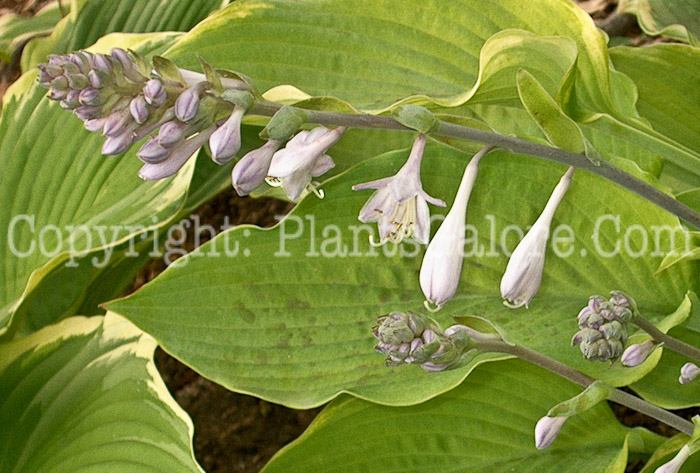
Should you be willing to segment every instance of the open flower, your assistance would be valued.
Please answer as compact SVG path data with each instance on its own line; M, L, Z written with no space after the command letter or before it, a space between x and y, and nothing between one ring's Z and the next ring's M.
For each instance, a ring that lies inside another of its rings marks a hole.
M347 127L339 127L330 131L324 127L317 127L310 131L301 131L290 140L283 149L276 152L273 156L268 173L268 183L273 186L281 185L291 200L296 201L301 195L304 190L312 184L312 179L325 173L336 165L330 157L324 153L341 138ZM315 186L311 185L311 190L315 190Z
M518 245L512 254L500 284L501 295L505 299L504 303L511 308L517 308L524 305L528 307L530 302L540 288L545 258L546 248L549 236L552 219L570 184L575 167L570 167L555 188L541 215Z
M401 169L393 176L353 186L353 190L375 189L376 191L359 212L359 220L364 223L377 222L380 234L380 245L389 240L397 244L404 238L410 237L422 244L428 244L430 229L430 215L428 207L428 202L434 205L444 207L445 203L441 200L429 196L422 188L420 176L420 167L426 143L426 136L420 133L414 142L409 158Z
M479 160L492 148L487 146L475 155L465 169L454 203L429 245L424 256L420 272L420 284L426 299L426 309L433 311L437 311L455 295L458 286L462 269L465 238L466 215L469 198L477 176ZM429 303L435 304L434 308L429 308Z

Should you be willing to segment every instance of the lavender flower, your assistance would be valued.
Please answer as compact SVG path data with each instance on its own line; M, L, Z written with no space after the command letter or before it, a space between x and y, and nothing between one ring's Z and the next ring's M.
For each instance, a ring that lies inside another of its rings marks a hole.
M304 190L311 185L311 190L315 191L316 187L312 183L312 178L317 177L325 173L335 165L332 159L326 154L327 150L339 140L347 128L339 127L330 131L323 127L317 127L310 131L301 131L288 142L284 149L277 151L273 156L268 173L268 184L273 185L282 185L290 200L294 201L298 200Z
M427 202L437 206L444 207L445 203L441 200L432 197L423 191L420 176L420 167L426 143L426 135L420 134L415 140L409 157L403 167L393 176L353 186L353 190L375 189L376 191L359 212L359 220L364 223L377 222L380 234L380 245L390 240L395 243L399 243L405 238L413 237L416 241L422 244L428 244L430 229L430 215Z

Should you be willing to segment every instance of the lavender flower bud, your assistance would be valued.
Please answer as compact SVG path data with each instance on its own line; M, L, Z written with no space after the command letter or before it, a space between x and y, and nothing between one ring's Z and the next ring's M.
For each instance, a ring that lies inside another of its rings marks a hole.
M64 71L60 66L51 64L39 64L38 69L48 77L52 79L63 75Z
M160 81L155 79L151 79L145 84L143 91L146 102L156 107L160 107L165 103L167 99L167 95L165 89Z
M684 364L680 371L680 375L679 380L680 384L688 384L694 380L700 372L700 368L693 363L687 362L689 363Z
M86 105L100 105L101 103L100 94L98 90L94 88L89 87L82 90L79 95L79 100L81 104Z
M68 109L73 109L80 105L79 98L80 92L76 90L69 90L61 104L62 107Z
M96 89L99 89L103 88L104 84L104 80L100 74L95 70L90 70L87 75L90 86Z
M53 89L49 91L49 98L53 100L62 100L66 98L68 93L67 89L63 90Z
M624 366L631 367L636 367L643 363L656 346L653 340L648 340L642 343L630 345L624 352L621 358L621 362Z
M281 146L283 142L275 140L269 140L263 146L244 155L235 165L232 171L232 184L237 193L241 196L247 195L261 185L264 181L267 175L273 155Z
M421 335L426 326L427 322L425 317L419 314L411 312L404 313L400 312L393 312L386 316L378 318L378 324L374 329L376 337L381 341L390 344L398 344L410 342L417 336Z
M193 119L196 115L199 107L200 99L199 95L202 89L201 83L189 88L179 95L175 103L175 115L180 121L187 122Z
M101 153L108 156L111 155L117 155L122 153L127 150L133 141L133 135L130 131L126 131L120 135L112 137L108 137L103 144Z
M178 172L196 151L204 145L216 128L211 127L202 131L195 136L189 139L171 151L171 153L168 158L161 162L156 164L149 163L144 165L139 172L139 177L145 180L157 180L170 177Z
M99 118L101 113L101 109L99 106L89 105L78 106L74 111L75 115L79 117L83 121L91 120Z
M69 86L72 89L79 91L89 86L90 82L86 76L82 74L72 74L68 75L67 74Z
M140 95L131 100L130 105L130 112L135 121L139 124L142 124L148 119L149 113L146 102L143 96Z
M91 132L100 132L104 129L105 118L97 118L95 119L89 119L85 121L84 125L85 129Z
M185 123L173 120L166 123L160 128L158 135L158 141L160 145L167 148L175 145L185 138L185 134L188 127Z
M104 135L111 137L115 137L122 134L127 126L131 121L131 116L128 110L120 110L107 116L105 122L103 130Z
M212 160L218 164L222 165L231 160L240 149L241 143L240 126L245 110L241 107L235 106L233 112L226 122L213 133L209 140Z
M62 58L63 62L62 61L61 66L64 72L64 75L79 74L81 73L80 69L74 64L70 62L67 62L65 58Z
M112 73L113 68L111 60L109 56L99 54L94 57L94 65L97 70L109 75Z
M171 150L163 147L159 144L157 138L150 138L141 147L137 153L137 156L145 163L157 164L165 160L171 152Z
M545 416L538 421L535 428L535 447L540 450L545 449L551 445L557 437L561 429L567 420L567 417L553 417Z

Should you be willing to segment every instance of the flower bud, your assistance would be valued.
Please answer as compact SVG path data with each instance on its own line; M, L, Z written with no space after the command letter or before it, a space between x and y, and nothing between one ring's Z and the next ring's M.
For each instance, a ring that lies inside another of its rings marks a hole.
M103 74L93 69L88 72L88 79L92 87L98 89L104 87L105 81Z
M540 450L545 449L551 445L557 437L561 429L567 420L567 417L553 417L545 416L538 421L535 428L535 447Z
M655 473L678 473L685 462L691 455L691 451L689 445L684 445L672 460L666 463L655 470Z
M231 160L239 150L241 146L241 139L240 130L242 118L246 110L241 107L235 106L233 112L223 125L216 130L210 137L209 142L212 160L218 164L222 165Z
M112 136L108 136L103 144L101 153L108 156L111 155L117 155L123 153L132 144L133 140L133 134L129 131L125 131L120 135Z
M642 343L630 345L623 353L621 359L621 363L625 366L630 367L634 367L638 366L644 362L655 347L655 344L653 340L648 340Z
M199 107L200 99L199 95L202 89L201 83L189 88L180 94L176 100L175 105L175 115L180 121L187 122L193 119L196 115Z
M238 195L243 196L247 195L261 185L264 181L267 175L273 155L282 145L282 141L268 140L263 146L244 155L235 165L232 171L232 184Z
M91 132L100 132L104 129L105 118L98 118L94 119L89 119L84 122L85 129Z
M69 87L69 83L68 79L64 76L59 76L55 78L50 82L50 86L52 89L59 90L67 90Z
M474 156L466 168L453 204L447 215L426 250L420 271L420 284L426 299L426 308L430 302L437 307L433 310L438 310L455 295L460 279L463 261L463 254L465 238L465 223L468 201L478 173L478 164L481 158L491 148L486 148Z
M206 142L213 131L215 127L211 127L200 132L200 133L184 142L177 147L171 150L171 154L164 161L155 164L149 163L145 164L139 171L139 177L145 180L158 180L170 177L177 173L185 164Z
M167 95L165 89L160 81L155 79L150 79L146 84L143 89L144 97L147 103L156 107L159 107L163 105L167 99Z
M121 135L124 131L129 123L131 122L132 118L130 114L127 110L120 110L107 116L105 120L103 131L104 135L110 137L115 137Z
M157 138L149 138L141 147L137 153L137 155L143 162L155 164L162 162L169 156L171 150L163 147L159 144Z
M108 56L99 54L94 57L93 63L96 69L108 75L112 74L112 68L113 68L111 60Z
M79 96L79 100L81 104L86 105L101 105L100 95L99 91L95 88L87 87L80 92Z
M185 138L186 130L189 126L179 121L173 120L164 124L160 129L158 135L158 141L160 145L167 148L175 145Z
M512 308L517 308L523 305L527 308L540 287L545 259L545 255L553 217L571 182L574 167L570 167L555 188L542 213L515 249L511 256L501 281L500 288L505 305Z
M89 105L78 106L74 111L75 115L79 117L83 121L95 119L99 118L101 113L101 109L99 106Z
M143 96L139 95L130 101L130 112L135 121L139 124L142 124L148 119L149 113L146 102Z
M90 82L86 76L82 74L71 74L67 76L69 85L70 88L76 90L81 90L89 86Z
M680 375L679 380L680 384L688 384L694 380L697 376L700 371L699 367L693 363L687 362L689 363L684 364L680 371Z

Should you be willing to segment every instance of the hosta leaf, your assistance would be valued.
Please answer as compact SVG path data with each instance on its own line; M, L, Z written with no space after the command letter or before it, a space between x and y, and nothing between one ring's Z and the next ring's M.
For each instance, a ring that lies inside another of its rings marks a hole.
M0 200L10 203L0 210L0 226L7 237L0 240L0 252L3 269L0 273L0 282L4 289L0 294L0 327L4 327L25 296L38 286L44 276L69 261L69 251L89 253L114 246L139 233L151 233L174 217L183 205L193 168L191 163L187 169L172 179L155 183L141 181L136 175L141 163L135 156L136 148L118 158L99 155L103 137L85 131L80 120L45 98L46 90L34 82L20 81L15 87L26 87L25 91L14 91L5 103L0 121ZM145 53L160 48L173 38L171 34L160 34L134 46ZM70 285L73 295L66 293L60 297L77 300L85 296L85 288L80 285ZM85 268L89 272L95 268Z
M105 317L73 317L20 340L0 345L0 408L0 469L6 473L83 471L104 473L131 472L202 472L194 459L192 449L193 426L188 416L173 400L155 367L153 356L156 345L154 340L120 317L109 314Z
M700 92L697 86L697 78L700 73L700 50L685 45L657 44L642 49L622 47L611 49L611 56L617 69L623 72L634 80L639 96L637 104L640 113L651 125L657 131L674 143L679 157L693 152L696 162L700 151L700 122L696 119L700 113ZM700 173L688 173L687 159L682 162L669 162L664 168L664 177L677 191L700 186ZM662 155L667 154L654 143L647 143L636 140L641 147L648 147L650 151Z
M534 426L551 406L580 392L579 388L549 373L520 361L506 361L481 366L459 387L421 405L409 407L386 407L347 397L340 398L329 405L299 439L278 453L264 469L264 473L287 472L403 472L486 472L490 473L586 471L592 473L622 473L625 469L627 454L626 435L638 436L637 432L623 428L604 404L568 420L553 445L542 451L536 449L534 443Z
M662 35L697 46L700 45L700 6L692 1L676 0L621 0L618 10L623 13L630 13L636 15L640 26L644 33L654 36Z
M0 61L6 62L10 62L12 56L22 44L34 37L50 33L54 26L61 18L61 12L57 1L53 1L45 6L34 15L29 17L10 13L4 13L0 19Z
M108 33L118 32L129 33L139 33L173 31L187 31L209 14L227 4L229 0L199 0L195 2L188 0L72 0L70 14L58 23L53 33L49 37L33 41L24 52L22 60L22 69L26 71L44 61L48 54L60 54L86 48Z
M186 35L167 55L187 67L196 67L194 51L216 67L240 71L251 77L261 90L290 84L312 96L333 96L347 101L359 109L378 110L410 96L427 96L443 104L456 105L479 93L475 86L493 72L493 96L483 95L482 100L500 100L501 92L515 99L514 76L497 74L527 57L533 73L544 83L539 74L551 74L554 66L570 60L572 51L576 59L576 100L596 109L608 110L614 107L609 90L608 58L604 40L587 14L570 3L551 0L538 2L536 7L524 9L517 0L463 1L446 4L440 0L404 2L399 11L391 0L369 2L358 0L340 2L321 0L299 2L287 0L251 1L237 2L211 16ZM503 91L497 90L505 78L509 82ZM507 29L526 30L533 34L511 31ZM508 49L517 53L506 55Z
M355 220L369 194L350 191L350 185L395 174L407 156L407 151L390 154L362 163L324 185L326 199L306 198L284 225L264 232L247 226L229 231L187 257L131 297L107 305L155 337L166 350L206 376L231 389L297 407L317 406L343 391L380 403L407 404L420 402L456 385L471 369L428 375L415 368L385 369L382 357L372 352L374 318L393 310L422 310L423 296L417 283L421 252L414 243L405 243L401 254L391 255L392 247L375 250L368 245L368 231L377 231ZM653 246L640 253L644 238L637 225L653 240L652 225L680 228L676 219L636 196L588 173L576 172L570 191L557 213L554 225L570 224L575 242L569 257L548 256L542 289L529 310L512 311L502 306L497 284L508 261L500 247L502 241L511 251L518 237L512 230L501 240L502 230L509 224L524 228L535 220L565 167L503 152L494 152L485 158L469 208L468 222L476 226L481 256L467 253L459 295L439 313L444 323L452 316L478 315L500 324L511 338L618 386L637 380L653 367L653 362L631 370L587 361L568 343L577 329L575 317L590 295L620 289L635 297L645 313L655 318L675 310L688 289L697 285L697 263L679 263L654 277L662 256L653 256ZM469 156L443 146L429 146L422 171L425 191L450 203ZM617 242L624 245L625 233L633 256L624 253L613 255ZM238 254L230 257L210 253L215 247L220 254L226 246ZM562 252L569 248L557 240Z

